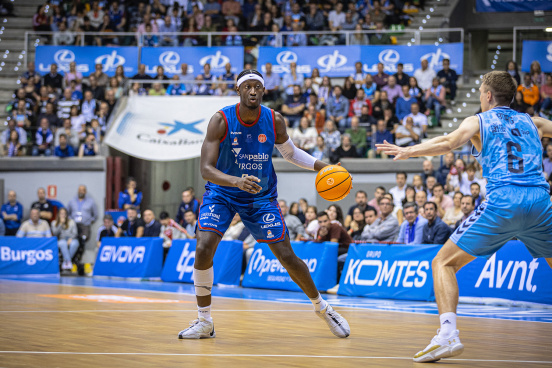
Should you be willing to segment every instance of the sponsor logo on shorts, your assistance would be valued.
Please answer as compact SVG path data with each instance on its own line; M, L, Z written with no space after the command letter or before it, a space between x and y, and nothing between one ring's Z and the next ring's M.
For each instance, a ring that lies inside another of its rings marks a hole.
M217 224L209 223L203 223L202 226L205 227L207 226L216 228L220 225Z
M261 229L271 228L273 227L277 227L282 225L281 222L274 222L272 223L266 224L261 226Z
M270 213L266 213L268 214L263 215L262 220L266 223L272 223L275 219L275 215Z
M265 134L259 134L258 137L258 141L261 143L265 143L267 140L267 138Z
M220 218L220 215L215 213L209 212L204 212L206 213L201 213L200 218L200 220L204 220L209 219L212 221L219 222Z

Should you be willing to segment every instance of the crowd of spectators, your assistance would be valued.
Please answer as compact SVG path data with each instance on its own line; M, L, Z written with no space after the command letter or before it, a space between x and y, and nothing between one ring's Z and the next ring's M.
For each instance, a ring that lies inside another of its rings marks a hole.
M227 32L223 35L214 37L212 45L246 45L297 46L346 44L344 34L305 34L304 31L375 31L370 34L357 33L349 40L353 44L391 44L390 35L379 31L390 28L399 29L409 24L413 16L423 5L423 1L376 0L349 2L326 1L314 2L286 2L279 0L246 1L228 0L209 0L205 2L156 0L146 1L115 0L109 1L66 1L48 2L38 7L32 20L34 31L54 32L53 36L47 36L48 41L56 45L70 45L77 44L105 46L120 45L136 45L140 36L144 45L151 46L184 46L207 45L207 37L196 32ZM284 35L282 45L274 35L259 35L258 32L291 32ZM235 32L252 32L245 37ZM119 32L131 32L135 35L123 35Z
M548 119L552 118L552 74L544 74L538 61L533 61L530 66L530 71L523 75L523 80L518 70L517 64L511 59L506 65L505 70L509 72L516 81L518 85L512 108L517 111L526 113L532 116L540 116Z

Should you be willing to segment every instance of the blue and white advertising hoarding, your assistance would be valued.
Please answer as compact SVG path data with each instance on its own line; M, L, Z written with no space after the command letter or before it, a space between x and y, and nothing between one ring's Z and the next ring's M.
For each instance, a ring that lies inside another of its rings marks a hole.
M476 0L476 11L479 12L534 12L535 10L552 11L552 1L548 0Z
M552 72L552 41L523 41L522 56L522 61L521 70L524 72L529 72L532 61L537 61L540 63L542 71L546 73Z
M59 275L59 264L57 238L53 237L47 238L21 238L10 236L8 237L0 237L0 275Z

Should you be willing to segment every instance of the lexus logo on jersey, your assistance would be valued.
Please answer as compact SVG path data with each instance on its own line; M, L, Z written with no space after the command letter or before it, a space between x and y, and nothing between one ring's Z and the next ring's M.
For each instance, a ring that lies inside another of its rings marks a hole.
M265 134L259 134L258 139L259 142L262 143L266 142L267 138Z

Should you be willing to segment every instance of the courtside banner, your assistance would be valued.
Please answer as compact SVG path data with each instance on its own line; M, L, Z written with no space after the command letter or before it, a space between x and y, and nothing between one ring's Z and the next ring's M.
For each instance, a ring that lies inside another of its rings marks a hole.
M297 63L297 72L310 77L313 68L318 68L321 74L331 77L344 77L354 74L356 61L363 61L363 72L372 74L377 73L377 63L383 63L386 73L396 73L398 63L403 63L405 73L412 74L416 69L420 68L421 60L428 59L429 67L437 72L442 69L442 60L447 57L451 63L450 68L455 70L459 75L463 73L463 43L451 43L449 44L401 46L388 45L382 46L337 46L329 47L325 46L291 47L276 48L270 47L260 47L258 65L262 65L262 73L266 72L264 65L269 62L273 65L272 72L282 75L289 72L289 65L292 61Z
M181 64L184 63L188 64L188 72L197 75L204 73L203 65L208 63L211 67L211 73L217 76L225 74L225 67L228 62L232 65L231 71L237 75L241 71L244 64L244 48L240 46L229 46L225 47L141 47L141 63L146 65L146 73L154 76L157 72L157 66L163 66L165 74L169 76L181 73Z
M57 239L53 237L47 238L28 238L6 237L0 237L0 274L5 275L59 275L59 264Z
M99 276L136 277L144 278L149 277L160 277L163 264L163 247L161 238L119 238L107 237L102 239L102 243L97 256L96 262L94 266L94 275Z
M219 110L226 106L239 102L239 97L183 96L130 96L124 109L112 124L105 138L105 143L112 147L129 155L150 161L170 161L183 160L200 156L201 148L210 118Z
M521 241L509 241L500 250L487 260L479 257L461 269L457 274L460 297L500 298L514 301L522 301L546 304L552 304L552 271L544 258L533 259Z
M293 281L285 269L274 255L266 243L257 243L247 266L242 285L244 287L298 291L302 291ZM291 245L296 255L305 262L308 267L317 289L322 290L326 290L331 288L336 285L337 271L337 256L338 244L329 242L322 243L306 242L291 242Z
M350 244L347 259L341 275L340 285L338 291L338 295L359 296L380 298L430 301L434 300L433 284L431 266L432 260L443 245L372 245Z
M476 0L476 12L532 12L536 10L552 11L552 1L548 0Z
M530 66L533 61L537 61L540 63L542 71L546 73L552 72L552 41L523 41L522 54L522 61L521 70L524 72L530 72ZM552 4L552 0L550 3Z
M197 241L196 239L179 239L173 241L166 259L161 276L162 280L168 282L178 282L193 283L193 273ZM228 241L222 240L219 244L213 260L214 284L234 285L239 287L242 267L243 253L243 242L237 241Z
M36 46L35 63L38 72L43 75L50 72L50 65L54 63L58 65L58 73L63 74L69 71L69 66L72 61L77 62L77 71L86 76L95 71L95 64L103 64L103 71L109 76L114 76L117 66L122 65L127 76L131 77L137 73L138 61L138 47L106 47L88 46L84 47L76 46Z

